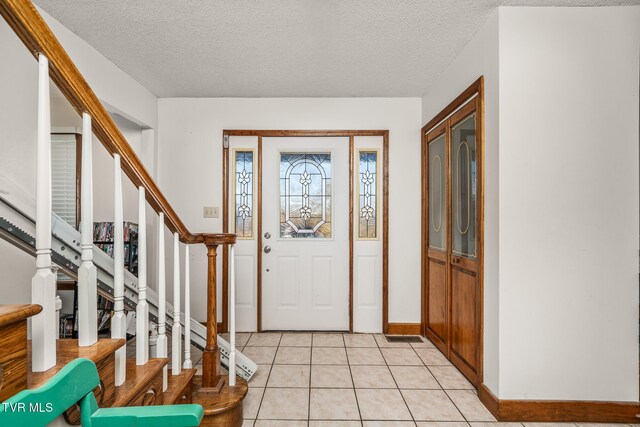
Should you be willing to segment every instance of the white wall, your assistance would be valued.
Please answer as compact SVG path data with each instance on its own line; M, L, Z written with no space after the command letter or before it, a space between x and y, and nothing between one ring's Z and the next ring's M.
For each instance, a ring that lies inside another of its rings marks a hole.
M35 271L35 262L33 257L4 240L0 239L0 269L3 273L0 277L0 304L25 304L31 302L31 279Z
M94 215L94 222L106 222L113 221L114 211L114 158L104 147L94 134L92 141L93 167ZM82 118L56 87L52 85L51 96L51 125L53 130L74 128L81 133L82 127ZM116 114L112 114L112 118L127 141L137 155L142 153L142 130L140 126ZM136 188L127 176L123 173L123 205L124 221L138 222L138 192Z
M222 206L221 189L222 129L390 129L390 177L389 318L391 322L420 322L420 197L419 193L420 171L420 154L419 139L421 106L418 98L396 99L159 99L159 154L160 188L190 230L196 232L221 232L221 219L202 219L202 206ZM192 275L193 315L202 321L206 317L204 296L206 287L206 257L204 247L193 246Z
M157 98L147 89L119 68L86 42L80 38L54 18L43 10L36 7L86 80L102 102L126 114L133 120L152 128L157 128ZM3 25L7 24L3 20ZM26 48L22 47L26 53Z
M94 193L94 222L108 222L113 221L114 213L114 160L112 155L108 153L99 141L95 137L93 143ZM125 221L138 223L138 190L123 172L122 176L123 196L123 216ZM140 154L142 141L142 130L136 125L118 116L113 116L114 120L136 154Z
M0 18L0 54L4 59L0 71L0 144L0 171L3 183L2 191L8 191L9 185L3 184L7 180L14 181L12 187L20 187L19 193L35 204L35 165L37 129L37 92L38 66L36 61L4 20Z
M422 100L422 117L424 125L437 114L480 76L484 76L485 100L485 234L484 287L485 291L484 310L484 382L494 393L498 394L498 345L499 341L498 324L498 251L499 247L498 236L498 177L498 150L499 146L498 123L498 38L499 15L496 9L481 29L435 82L427 90Z
M639 100L640 7L636 7L602 8L500 8L500 17L500 293L500 399L552 399L638 401L638 334Z

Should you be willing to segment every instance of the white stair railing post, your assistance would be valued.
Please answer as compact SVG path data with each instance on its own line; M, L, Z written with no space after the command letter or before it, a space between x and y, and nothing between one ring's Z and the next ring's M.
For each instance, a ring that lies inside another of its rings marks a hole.
M32 371L37 372L43 372L56 365L56 340L58 325L55 320L56 277L52 271L51 248L51 234L52 230L51 219L52 206L51 201L51 135L50 114L49 63L45 55L39 54L38 96L37 152L36 179L36 272L32 279L32 303L42 305L42 312L32 318Z
M172 375L178 375L181 371L181 343L182 337L180 319L180 280L179 257L179 237L177 231L174 234L174 262L173 271L174 275L173 280L173 285L174 297L173 306L174 310L173 315L172 340Z
M92 131L91 118L87 113L83 113L83 128L81 158L81 264L78 270L78 343L80 347L90 346L96 343L98 338L97 323L97 270L93 262L93 194L92 171Z
M230 343L229 366L229 385L232 387L236 385L236 347L235 324L235 299L236 293L235 270L235 244L230 245L229 287L229 325Z
M184 311L185 315L184 324L184 358L183 369L192 369L191 351L190 308L190 292L189 247L188 243L185 247L184 277L185 299L184 303L185 307Z
M115 180L114 203L114 231L113 240L114 250L113 254L114 262L114 313L111 320L111 337L117 339L126 339L126 317L124 313L124 245L123 214L121 164L120 155L114 153L114 174ZM118 349L115 354L115 385L118 386L124 383L126 376L126 345Z
M166 358L168 354L167 340L166 335L166 292L165 269L164 227L164 215L161 211L159 215L158 228L158 335L156 343L157 353L157 358ZM166 390L168 381L168 369L166 364L163 370L163 391Z
M136 309L136 365L143 365L147 363L149 359L149 307L146 299L147 285L146 238L146 208L145 191L144 187L140 186L139 191L138 248L138 303Z

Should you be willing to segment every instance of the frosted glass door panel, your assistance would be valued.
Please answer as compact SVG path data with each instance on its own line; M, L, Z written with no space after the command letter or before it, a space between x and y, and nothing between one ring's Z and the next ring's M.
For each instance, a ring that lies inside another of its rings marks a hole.
M451 134L451 149L450 153L451 161L452 189L452 253L459 255L476 258L476 199L477 195L476 172L476 114L473 113L452 127Z
M428 190L429 200L428 204L429 208L429 248L444 250L446 249L446 183L446 155L445 134L443 134L429 143L429 162L428 169L429 173Z

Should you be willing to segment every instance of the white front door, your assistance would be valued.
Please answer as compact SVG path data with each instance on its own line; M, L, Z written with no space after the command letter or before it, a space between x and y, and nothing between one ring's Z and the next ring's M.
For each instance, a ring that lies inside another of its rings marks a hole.
M262 293L262 330L349 330L349 139L345 137L264 137L262 141Z

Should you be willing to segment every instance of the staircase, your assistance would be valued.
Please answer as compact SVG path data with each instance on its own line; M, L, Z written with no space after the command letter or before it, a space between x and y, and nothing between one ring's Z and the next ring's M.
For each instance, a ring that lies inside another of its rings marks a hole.
M27 203L17 200L10 194L0 194L0 237L29 254L35 256L35 229L34 208ZM78 270L81 264L81 251L80 247L81 233L52 212L52 261L64 275L75 280L78 278ZM93 251L94 263L97 268L97 292L113 302L114 270L114 260L103 251L94 246ZM134 311L138 304L138 278L124 269L124 304L127 309ZM206 344L206 327L194 318L189 321L191 344L203 351ZM256 371L257 365L240 352L236 352L236 374L248 381ZM146 288L146 300L149 307L149 320L157 326L158 318L158 295L153 289ZM218 335L218 345L221 357L221 365L228 370L229 364L230 344L223 338ZM166 322L170 330L173 325L173 305L166 301ZM0 188L11 188L11 182L5 182L0 173ZM185 324L185 313L181 312L181 324L184 332Z
M91 359L97 366L100 384L94 391L99 407L142 406L197 402L206 409L202 425L240 426L242 422L242 403L247 391L247 381L256 370L256 365L235 350L235 325L234 234L191 233L177 215L70 58L29 0L0 0L0 13L38 62L38 112L36 186L35 206L19 204L8 195L0 198L0 237L35 256L35 273L32 280L32 304L24 306L0 306L0 401L26 388L34 388L44 383L69 362L80 357ZM83 119L81 229L78 231L51 213L51 137L49 87L51 78ZM114 255L112 259L93 245L92 142L94 134L114 159ZM139 278L124 270L122 183L123 171L139 190ZM57 340L58 328L56 317L56 274L52 271L55 265L78 282L78 340ZM190 318L189 246L200 244L207 246L208 271L207 282L207 327ZM230 343L217 336L217 282L216 261L218 246L228 247L230 255L229 305ZM147 287L146 209L148 204L158 214L158 271L157 294ZM96 301L99 294L115 302L111 323L111 339L98 339ZM165 227L172 233L174 249L173 306L166 301L164 243ZM136 358L126 359L126 310L136 312ZM190 358L191 343L204 350L202 375L197 375ZM149 358L149 336L150 324L157 328L157 357ZM68 424L79 424L79 410L76 404L66 410L64 417ZM30 316L32 341L26 342L26 322ZM229 376L220 375L222 366L229 367ZM181 245L186 254L183 264L179 258ZM180 281L180 268L185 271L185 284Z

